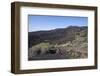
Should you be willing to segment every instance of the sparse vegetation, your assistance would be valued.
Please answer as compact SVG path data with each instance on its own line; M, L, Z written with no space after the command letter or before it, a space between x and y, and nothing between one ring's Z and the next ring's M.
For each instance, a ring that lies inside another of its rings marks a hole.
M88 56L88 51L87 49L88 47L87 40L88 42L87 37L87 27L71 27L63 29L59 30L61 29L52 30L48 32L49 31L43 32L37 32L33 33L35 32L29 34L29 49L28 54L29 60L38 60L53 59L70 59L83 58L87 58ZM31 40L32 39L34 40ZM34 41L36 42L33 42Z

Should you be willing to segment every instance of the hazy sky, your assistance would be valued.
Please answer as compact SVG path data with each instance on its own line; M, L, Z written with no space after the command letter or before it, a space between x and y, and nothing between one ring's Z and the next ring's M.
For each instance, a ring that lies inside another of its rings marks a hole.
M73 17L69 16L50 16L36 15L29 15L28 18L28 20L29 32L33 31L48 30L54 29L57 28L63 28L67 27L71 25L72 26L77 26L75 25L80 26L87 26L88 24L88 18L86 17L77 17L71 16Z

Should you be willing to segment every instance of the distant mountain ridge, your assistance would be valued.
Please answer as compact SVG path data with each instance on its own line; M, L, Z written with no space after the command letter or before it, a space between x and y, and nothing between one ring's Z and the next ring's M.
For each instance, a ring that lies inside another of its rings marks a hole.
M87 35L88 27L86 26L70 26L66 28L59 28L51 30L46 31L48 30L44 31L46 30L42 31L30 32L28 34L28 40L29 48L33 46L34 45L38 44L42 42L48 42L52 44L63 44L69 41L73 41L78 33L79 34L81 33L79 32L84 33L86 34L84 35Z

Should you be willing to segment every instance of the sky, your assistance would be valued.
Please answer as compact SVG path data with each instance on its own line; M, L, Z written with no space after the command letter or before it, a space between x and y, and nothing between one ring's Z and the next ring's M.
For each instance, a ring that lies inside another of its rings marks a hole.
M46 30L50 30L58 28L67 28L69 26L87 26L88 24L88 18L86 17L81 17L67 16L53 16L39 15L28 15L28 23L29 31L28 29L29 32L36 31Z

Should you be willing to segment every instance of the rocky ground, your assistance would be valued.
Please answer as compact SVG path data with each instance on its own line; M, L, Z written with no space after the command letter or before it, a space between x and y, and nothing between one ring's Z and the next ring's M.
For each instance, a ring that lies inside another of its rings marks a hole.
M82 30L81 32L76 32L75 37L75 39L70 41L65 42L67 43L59 44L52 44L47 41L48 42L42 42L38 44L33 46L30 48L29 47L28 55L28 59L31 60L46 60L50 59L48 60L53 59L72 59L83 58L87 58L88 56L88 44L87 35L86 37L87 33L86 30Z

